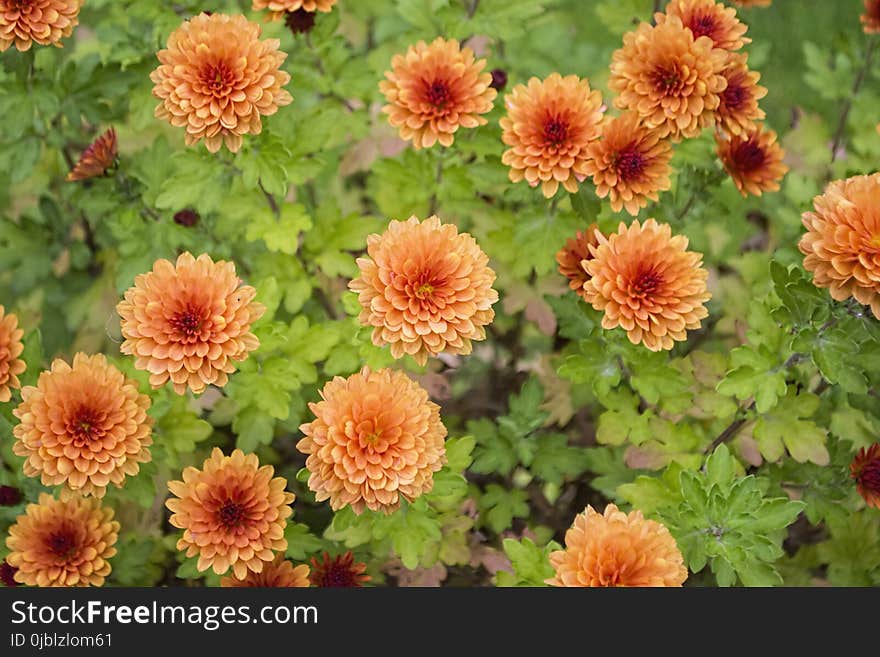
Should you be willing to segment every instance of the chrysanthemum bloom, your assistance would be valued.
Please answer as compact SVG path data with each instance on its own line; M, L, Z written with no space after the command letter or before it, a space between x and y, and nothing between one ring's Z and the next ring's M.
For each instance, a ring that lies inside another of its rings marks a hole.
M135 356L135 367L150 372L150 384L157 389L170 379L176 393L184 394L188 386L194 393L202 393L210 383L222 387L236 368L234 362L245 360L251 352L259 347L259 340L250 331L251 324L261 317L265 310L263 305L253 301L257 291L252 286L242 286L233 263L224 261L213 262L206 253L194 258L189 252L179 255L175 265L164 258L156 261L151 272L136 277L134 286L127 290L123 300L117 306L124 341L120 348L121 353Z
M880 173L831 182L823 194L813 199L814 211L803 213L802 220L807 230L799 242L799 249L805 255L804 268L813 273L813 282L817 287L828 288L833 300L842 301L852 296L860 303L871 307L873 314L880 320Z
M101 354L90 356L77 352L71 365L61 359L55 359L49 371L41 372L36 387L28 386L22 389L22 403L12 412L21 422L12 429L16 439L12 449L15 454L26 458L22 469L27 476L39 477L45 486L66 485L70 490L102 498L110 484L120 487L127 475L134 476L139 472L139 464L150 461L151 430L152 420L147 414L151 398L138 392L138 383L127 378Z
M2 485L0 488L0 506L16 506L22 501L23 497L20 489L14 486Z
M318 11L323 12L330 12L335 4L337 0L253 0L252 8L254 11L269 10L269 20L278 20L287 12L303 11L313 13Z
M355 562L351 550L343 554L331 558L328 552L324 552L320 561L316 557L311 559L312 567L310 577L311 584L318 587L361 587L372 578L365 574L366 564L361 562Z
M761 196L763 191L779 191L780 182L788 171L788 167L783 161L785 152L777 142L777 134L773 131L764 129L759 125L756 129L739 135L730 135L716 134L717 155L743 197L751 195Z
M282 477L273 477L274 469L269 464L261 467L255 454L246 455L238 448L226 457L219 448L214 448L210 457L206 459L201 470L194 467L186 467L182 473L183 481L169 481L168 488L175 497L166 501L166 507L174 513L169 520L172 526L185 530L177 545L178 550L186 550L186 557L198 556L197 568L200 572L212 568L216 574L224 574L231 568L236 578L243 580L249 571L259 573L276 558L274 552L288 549L284 532L295 496L285 491L288 482Z
M296 565L285 559L283 554L278 554L272 562L263 564L262 570L258 572L248 571L243 579L238 579L234 577L223 577L220 581L220 587L292 588L310 588L309 565Z
M619 94L614 103L622 109L630 109L639 114L647 127L659 128L661 137L669 136L674 139L697 136L703 128L714 123L714 113L720 102L720 95L727 84L722 72L730 53L717 48L709 37L702 36L695 39L693 33L685 27L677 16L668 16L664 22L655 26L643 22L636 31L624 34L624 46L613 54L609 87Z
M358 293L362 311L359 318L362 324L373 327L372 340L378 346L389 344L393 356L400 359L408 353L423 366L429 357L444 352L462 355L471 353L472 342L486 339L486 327L495 318L492 306L498 299L498 292L492 288L496 275L488 265L488 257L468 233L459 234L455 224L441 224L439 217L433 216L420 223L415 216L406 221L391 221L383 235L371 234L367 241L367 256L357 260L361 276L349 283L349 288Z
M880 443L874 443L869 447L860 449L850 466L851 476L856 482L856 486L859 493L864 499L869 507L880 509Z
M730 134L741 135L754 132L757 128L756 122L765 118L765 112L758 106L758 101L767 95L767 89L759 84L760 74L749 69L747 65L747 54L733 53L722 72L727 81L727 86L720 96L721 102L716 111L716 123Z
M556 260L558 264L558 271L569 280L569 286L577 294L583 298L583 286L590 277L583 262L592 258L590 247L599 245L596 235L598 228L597 224L592 224L584 231L578 231L574 237L568 239L563 248L556 253Z
M8 402L11 398L11 390L20 388L20 382L17 376L24 372L26 368L25 362L19 358L23 351L24 346L21 340L23 332L18 326L18 317L12 313L6 314L4 306L0 305L0 402Z
M510 148L502 154L502 162L510 167L509 178L514 182L525 180L534 187L540 184L545 197L549 198L556 194L560 183L571 193L577 192L579 183L586 177L585 170L589 144L600 136L604 109L600 91L590 89L589 81L573 75L563 77L556 72L545 79L531 78L527 85L516 85L504 99L508 115L499 121L503 130L502 139Z
M681 552L665 525L644 518L638 509L626 515L613 504L607 504L603 515L588 505L583 513L576 516L572 526L565 534L565 549L552 552L549 559L557 574L546 582L556 587L681 587L688 575Z
M385 73L386 80L380 82L379 87L388 102L383 108L391 125L398 128L401 139L411 140L415 149L432 147L437 141L443 146L450 146L459 127L474 128L488 123L481 115L491 111L497 91L491 87L492 75L484 71L486 60L477 60L471 48L460 48L459 42L438 37L429 46L422 41L410 47L405 55L397 54L391 59L392 70Z
M28 51L32 44L61 46L61 39L71 35L77 23L82 0L0 0L0 52L5 51L14 44L19 51Z
M161 65L150 74L154 83L153 94L162 101L155 110L155 116L166 120L174 126L186 128L185 141L187 145L193 145L204 139L209 152L217 152L223 144L232 152L238 152L244 134L259 134L262 129L261 116L273 115L279 108L292 102L292 96L282 87L290 81L290 75L279 68L287 55L279 50L279 39L260 40L261 27L241 15L207 14L203 13L185 22L170 35L167 48L157 53Z
M9 530L6 544L10 551L6 558L7 562L18 570L14 578L19 583L44 587L101 586L111 571L109 559L116 554L115 544L120 526L113 518L113 509L102 507L98 499L71 495L59 500L43 492L39 497L39 504L28 504L25 512Z
M616 234L598 237L599 245L591 248L594 257L585 264L591 278L584 284L584 299L605 313L601 325L606 329L622 327L633 344L641 343L653 351L673 348L673 342L686 340L686 331L700 328L700 320L708 315L704 303L712 297L706 287L708 273L702 266L702 253L687 251L688 239L683 235L672 236L669 224L658 224L652 217L641 225L635 220L628 228L622 221Z
M880 0L864 0L864 4L865 12L860 16L860 20L863 26L863 31L867 34L871 34L880 33Z
M447 432L441 420L438 406L429 400L428 393L403 372L386 369L375 371L365 369L345 379L337 376L326 384L321 393L322 401L308 404L316 419L299 427L306 437L297 443L297 449L308 456L306 466L310 473L308 484L318 501L329 500L334 511L349 505L357 515L366 508L389 513L399 508L401 496L410 502L433 488L433 475L446 461L444 438Z
M657 13L655 17L657 24L665 22L668 16L677 16L685 27L690 29L695 38L706 36L712 40L716 48L731 51L739 50L746 44L752 41L744 36L748 28L745 24L738 20L736 10L714 0L671 0L667 6L665 14Z
M7 587L15 587L20 585L15 579L15 574L17 573L18 569L7 563L5 560L0 561L0 583Z
M620 116L606 122L603 128L602 138L589 146L589 158L585 163L584 171L593 178L597 195L601 198L609 196L612 209L617 212L625 208L628 213L635 216L642 207L646 207L649 200L658 201L658 192L670 189L672 147L666 140L660 138L658 130L644 127L636 112L626 112Z
M114 128L111 128L94 140L94 141L82 154L79 160L67 176L67 181L80 181L103 175L115 162L118 152L117 136Z

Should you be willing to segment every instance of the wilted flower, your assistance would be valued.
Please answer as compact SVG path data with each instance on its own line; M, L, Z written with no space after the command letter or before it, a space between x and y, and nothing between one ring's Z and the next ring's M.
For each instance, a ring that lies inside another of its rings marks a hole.
M495 273L488 265L488 257L468 233L459 233L455 224L441 224L439 217L433 216L421 222L414 216L406 221L391 221L383 235L369 235L367 242L367 257L359 258L360 277L351 281L348 287L356 292L363 310L360 315L361 324L374 327L371 340L378 346L389 344L393 356L398 359L409 353L422 366L429 357L444 352L462 355L472 352L472 342L486 339L485 327L495 318L492 306L499 297L493 287Z
M248 571L243 580L235 577L223 577L220 581L220 587L294 588L306 588L310 586L309 571L309 565L296 565L285 559L283 554L278 554L272 562L263 564L262 570L258 572Z
M860 449L850 466L851 476L856 482L857 490L869 507L880 509L880 443L874 443L869 447Z
M594 257L585 264L591 278L584 284L584 299L605 313L601 325L606 329L622 327L633 344L643 344L652 351L671 349L675 341L686 341L686 331L701 327L699 322L709 314L703 304L712 297L706 288L708 273L702 266L702 253L687 251L688 239L682 235L672 236L670 226L649 218L642 225L636 220L628 227L621 222L617 233L598 237L599 245L591 248Z
M216 574L224 574L231 568L237 579L244 579L249 571L259 573L276 558L274 552L288 549L284 531L292 511L289 505L295 498L294 494L286 492L287 480L281 477L273 477L274 469L268 465L260 467L257 455L246 455L238 448L226 457L219 448L214 448L210 457L206 459L201 470L194 467L186 467L182 472L183 481L169 481L168 488L175 497L166 501L167 508L173 512L168 522L185 531L177 544L177 550L186 550L186 557L198 556L197 568L200 572L212 568Z
M135 356L135 367L150 372L150 384L157 389L171 379L175 392L184 394L188 386L194 393L202 393L210 383L222 387L236 368L234 362L246 359L251 351L259 348L259 341L250 331L251 324L261 317L265 310L263 305L253 301L257 291L252 286L242 286L233 263L224 261L213 262L206 253L194 258L189 252L179 255L175 265L164 258L156 261L151 272L136 277L134 286L126 291L124 299L117 306L124 341L120 348L121 353Z
M741 135L754 132L757 128L755 122L763 119L766 115L757 102L767 94L767 89L759 84L760 74L749 69L747 65L747 54L733 53L721 74L727 79L727 86L721 94L721 102L716 111L716 123L729 133L735 135Z
M33 44L61 46L61 39L71 35L78 22L78 16L83 0L0 0L0 52L5 51L14 44L19 51L28 51Z
M757 125L756 129L739 134L728 135L716 134L717 151L719 158L744 198L749 194L761 196L763 191L777 191L780 187L780 182L787 172L789 167L783 162L785 152L777 142L777 134L773 131Z
M329 553L324 552L320 561L316 557L311 559L312 566L310 580L313 586L320 587L361 587L372 578L365 574L366 564L361 562L355 562L352 551L348 551L335 557L330 557Z
M286 13L284 20L286 25L294 35L307 33L312 30L315 24L315 13L307 11L303 9L298 10Z
M569 280L569 287L582 297L584 296L584 284L590 277L582 261L592 259L591 246L598 246L598 239L596 235L598 228L597 224L592 224L584 231L578 231L574 237L568 239L563 248L557 252L556 257L559 272Z
M492 81L490 86L498 91L503 90L506 85L508 80L508 76L505 70L497 68L491 71Z
M308 405L316 419L299 427L306 437L297 443L297 449L308 456L306 466L310 473L308 484L318 501L329 500L334 511L348 505L359 515L365 508L390 513L399 507L401 498L411 501L433 488L433 475L446 461L444 439L447 432L441 420L438 406L429 400L427 392L403 372L386 369L375 371L365 369L345 379L337 376L326 384L321 393L322 400Z
M253 0L252 9L256 11L265 9L269 11L269 18L272 20L279 20L286 12L291 13L300 11L304 12L313 13L318 11L323 12L330 12L335 4L337 0Z
M115 162L118 152L117 136L114 128L112 127L94 140L81 155L79 160L68 174L66 179L71 182L84 180L103 175Z
M735 9L728 7L721 3L714 0L670 0L664 14L659 13L655 15L658 24L662 23L670 16L677 16L685 27L691 30L695 38L706 36L712 40L716 48L731 51L739 50L746 44L752 41L744 36L748 27L738 19Z
M527 85L516 85L504 99L508 115L500 120L503 142L511 147L502 155L502 162L510 167L509 176L514 183L525 180L533 187L540 184L545 198L556 194L560 183L571 193L577 192L580 181L586 177L585 170L589 144L600 136L604 108L600 92L591 89L588 80L572 75L564 77L555 72L546 79L531 78Z
M157 53L161 65L150 74L154 83L153 94L162 101L155 110L155 115L177 127L186 127L185 142L190 146L204 139L209 152L217 152L223 143L232 152L239 151L243 134L259 134L262 129L261 116L273 115L278 108L292 102L292 96L282 87L290 81L290 75L279 68L287 55L279 50L279 39L260 40L261 27L240 15L233 16L203 13L185 22L169 36L167 48Z
M565 549L550 553L550 562L557 574L546 582L554 586L573 587L680 587L688 576L682 555L674 539L664 525L644 518L638 509L625 515L613 504L607 504L603 515L588 505L583 513L576 516L572 526L565 534Z
M860 16L860 20L863 26L863 31L868 34L880 33L880 0L864 0L864 13Z
M115 545L120 525L113 518L113 509L102 507L99 500L72 495L60 500L44 493L39 496L39 504L29 504L10 529L6 544L10 551L6 558L7 563L18 569L14 576L16 582L43 587L101 586L111 571L109 559L116 554Z
M402 139L411 140L414 148L428 148L438 142L443 146L450 146L459 127L474 128L488 123L481 115L489 112L497 92L491 86L492 74L480 72L486 67L486 60L476 60L471 48L460 48L459 42L438 37L429 45L422 41L409 48L406 54L397 54L391 59L392 70L385 73L386 80L380 82L379 87L388 102L383 108L392 126L398 128Z
M173 219L176 224L186 227L193 227L200 221L200 217L199 213L191 209L186 209L178 211L174 214Z
M4 306L0 305L0 402L8 402L11 398L11 390L20 388L20 382L18 376L26 370L26 364L20 357L25 347L21 341L24 332L18 327L18 317L12 313L6 314Z

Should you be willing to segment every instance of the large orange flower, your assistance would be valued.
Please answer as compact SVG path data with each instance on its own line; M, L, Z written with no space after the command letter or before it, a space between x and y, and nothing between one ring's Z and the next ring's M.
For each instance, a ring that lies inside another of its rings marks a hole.
M880 0L864 0L864 13L860 16L860 20L863 26L863 31L868 34L873 34L880 33Z
M197 570L202 571L212 568L220 576L232 568L235 578L244 579L249 571L259 573L276 558L274 552L288 549L284 532L295 496L285 491L288 482L282 477L273 477L274 469L268 465L260 467L257 455L246 455L238 448L226 457L219 448L214 448L210 457L206 459L201 470L190 466L183 470L182 481L169 481L168 488L175 497L166 501L166 505L172 512L169 523L185 531L177 544L178 550L186 550L186 557L198 556Z
M641 225L636 220L628 227L622 222L617 233L599 237L599 246L591 248L594 257L585 264L591 278L584 284L584 298L604 314L602 325L604 329L624 328L632 344L642 343L652 351L672 349L674 341L686 340L686 331L701 327L699 322L709 314L703 304L712 297L706 288L708 273L702 266L702 253L687 251L688 239L682 235L672 236L669 224L658 224L652 217Z
M27 585L45 587L101 586L111 571L109 559L116 554L115 544L120 526L113 518L113 509L102 507L99 500L72 495L60 500L42 492L38 504L30 504L9 530L6 544L10 551L5 561L17 569L15 581Z
M4 306L0 305L0 402L8 402L11 398L11 390L20 388L20 382L17 376L24 372L26 368L25 362L19 358L23 351L24 347L21 341L24 332L18 327L18 317L12 313L6 314Z
M14 44L19 51L28 51L33 44L61 46L61 39L71 35L77 23L82 0L0 0L0 52L5 51Z
M402 372L386 369L375 371L365 369L345 379L336 377L325 385L321 393L322 401L308 404L316 419L299 427L306 437L297 443L297 449L308 456L306 466L310 473L308 484L318 501L329 500L334 511L348 505L359 515L366 508L389 513L399 508L401 496L410 502L433 488L433 475L446 461L444 439L447 432L441 420L438 406L429 400L427 392Z
M583 262L592 258L590 247L599 245L596 235L598 228L597 224L592 224L584 231L577 231L574 237L568 239L563 248L557 252L556 257L559 272L569 280L569 287L582 297L584 293L583 288L589 276Z
M308 12L330 12L335 4L337 0L253 0L252 9L256 11L267 9L269 12L269 20L278 20L286 13L291 13L300 10Z
M311 586L309 565L302 564L295 567L290 561L285 559L283 554L278 554L273 561L265 564L260 572L248 571L243 580L235 577L223 577L220 581L220 587L246 587L269 588L306 588Z
M783 162L785 152L777 142L777 134L771 130L766 130L760 125L753 130L731 135L716 134L717 151L719 158L743 197L751 195L761 196L762 192L779 190L780 182L787 172L789 167Z
M601 140L592 143L589 147L589 158L586 162L584 171L593 178L597 194L601 199L610 195L611 207L616 213L625 208L628 213L635 216L641 208L646 207L648 200L658 201L658 192L670 189L672 148L666 140L661 139L657 130L644 127L638 115L633 112L628 112L605 123Z
M80 181L100 176L113 166L118 153L118 144L115 129L111 127L97 138L88 146L67 176L67 181Z
M463 355L471 353L472 342L486 339L486 327L495 318L492 306L498 299L498 293L492 287L496 275L488 265L488 258L469 234L459 233L455 224L441 224L439 217L433 216L420 223L415 216L406 221L391 221L385 233L369 235L367 242L368 256L357 260L361 276L349 283L350 289L358 293L362 311L359 318L362 324L373 327L372 340L378 346L389 344L395 359L411 354L423 366L429 357L444 352Z
M365 573L366 564L362 562L355 562L353 553L348 551L335 557L330 557L329 553L324 552L320 561L316 558L311 558L312 570L310 576L311 583L317 587L361 587L372 578Z
M550 562L557 574L546 582L554 586L575 587L681 587L688 575L681 552L665 525L644 518L638 509L626 515L613 504L607 504L603 515L588 505L583 513L576 516L572 526L565 534L565 549L550 553Z
M609 87L618 93L615 104L622 109L631 109L640 115L647 126L659 128L661 136L669 136L674 139L697 136L703 128L715 122L714 113L720 102L720 95L727 84L722 72L730 53L717 48L709 37L701 36L695 39L693 33L685 27L677 16L668 16L665 21L655 26L643 22L636 31L624 34L624 46L613 54Z
M727 86L721 94L721 101L716 113L716 123L732 135L741 135L754 132L757 128L755 121L762 120L766 115L757 102L767 94L767 89L759 84L760 74L749 69L747 65L747 54L733 53L722 72L727 81Z
M577 192L579 183L586 177L585 170L589 144L600 136L604 108L600 91L591 89L588 80L572 75L563 77L556 72L545 79L531 78L527 85L518 85L504 98L508 115L500 120L503 142L511 147L502 155L502 162L510 167L509 176L514 183L525 180L533 187L540 184L545 197L552 197L557 191L560 183L571 193Z
M282 87L290 81L290 75L279 68L287 55L279 50L279 39L260 40L261 27L240 15L208 14L203 13L185 22L169 36L167 48L157 53L161 65L150 74L154 83L153 94L162 101L155 110L155 115L177 127L186 127L185 142L190 146L204 139L209 152L217 152L223 144L232 152L239 151L243 134L259 134L262 129L261 116L273 115L279 108L292 102L292 96Z
M133 476L139 472L139 464L150 461L151 430L152 420L147 414L151 398L138 392L137 382L127 378L101 354L90 356L77 352L71 365L60 359L53 361L50 371L40 373L36 387L28 386L22 390L22 402L12 413L21 420L13 431L17 440L13 445L13 453L26 458L23 468L25 475L39 477L44 485L52 486L64 484L71 490L102 497L108 485L122 486L126 475Z
M235 367L234 361L245 360L250 352L259 347L259 341L250 331L251 324L261 317L265 310L263 305L253 301L257 291L252 286L242 286L233 263L224 261L213 262L206 253L194 258L189 252L179 255L175 265L164 258L156 261L151 272L136 277L134 286L127 290L123 300L117 306L124 341L120 348L122 353L135 356L135 367L150 372L150 383L155 388L161 387L170 379L176 392L183 395L188 387L195 393L203 392L208 384L224 386Z
M664 23L668 16L677 16L685 27L691 30L695 38L706 36L712 40L716 48L731 51L739 50L746 44L752 41L744 36L748 28L745 24L738 20L736 10L714 0L671 0L667 6L665 14L657 13L655 17L657 24Z
M482 72L486 65L486 60L476 60L471 48L460 48L458 41L438 37L429 45L422 41L410 47L405 55L397 54L391 59L392 70L385 73L386 80L380 82L379 87L388 102L383 108L392 126L398 128L402 139L411 140L414 148L428 148L438 142L443 146L450 146L459 127L472 128L488 123L481 115L490 112L497 91L491 87L492 77L489 72Z
M813 198L814 211L803 213L802 221L807 230L799 242L799 249L805 255L804 268L813 273L813 281L816 286L829 289L832 298L839 302L853 296L860 304L870 305L874 316L880 319L880 172L831 182L823 194Z

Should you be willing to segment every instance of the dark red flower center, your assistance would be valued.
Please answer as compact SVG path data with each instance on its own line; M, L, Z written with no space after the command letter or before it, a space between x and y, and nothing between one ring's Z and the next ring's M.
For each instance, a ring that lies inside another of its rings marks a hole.
M715 16L708 14L704 14L697 16L693 16L687 26L691 29L695 39L704 36L713 37L718 27Z
M245 519L246 515L245 510L243 506L233 501L226 501L221 507L218 513L219 520L224 527L229 528L236 528L241 526Z
M202 82L209 93L217 97L227 96L235 81L235 73L224 61L220 61L213 64L206 66L202 75Z
M313 584L319 587L359 587L360 583L357 574L352 571L352 560L351 555L345 555L333 558L329 558L325 555L323 563L313 563L314 569L313 575L311 579Z
M656 292L663 281L661 274L652 267L638 273L630 285L629 290L630 296L640 298L644 298Z
M619 178L624 181L629 181L637 179L643 174L646 163L643 153L634 146L630 146L619 151L616 155L614 162L615 169Z
M676 65L670 67L658 67L654 72L653 81L658 90L667 95L675 95L679 94L684 86L684 80Z
M452 98L451 91L447 82L442 80L435 80L428 85L425 93L428 103L439 109L443 109L451 102Z
M740 108L744 105L747 98L747 91L745 87L737 82L729 79L727 88L721 93L721 97L723 106L730 110L736 110Z
M194 309L187 309L174 316L170 321L171 326L184 336L188 338L192 338L198 335L201 331L203 324L203 314Z
M93 408L84 406L79 408L76 412L72 414L68 420L66 427L67 433L73 440L73 444L80 447L88 444L94 440L102 438L105 433L102 414Z
M64 558L70 557L76 549L76 540L70 531L60 531L50 535L46 542L47 548L56 556Z
M880 494L880 459L872 459L863 466L857 478L860 485L864 488L876 494Z
M737 170L743 172L749 172L760 168L766 162L766 153L759 143L751 139L737 146L732 153L732 158Z
M547 143L554 146L559 146L565 142L568 137L568 123L558 117L549 117L544 124L544 137Z

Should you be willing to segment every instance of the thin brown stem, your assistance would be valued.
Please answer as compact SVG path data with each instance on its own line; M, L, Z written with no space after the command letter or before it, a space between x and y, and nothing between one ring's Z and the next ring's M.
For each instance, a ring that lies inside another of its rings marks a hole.
M876 37L872 35L868 40L864 59L862 65L857 74L855 79L849 96L842 106L838 123L831 146L831 163L835 162L844 139L844 135L849 114L852 108L853 102L859 91L870 68L876 44Z

